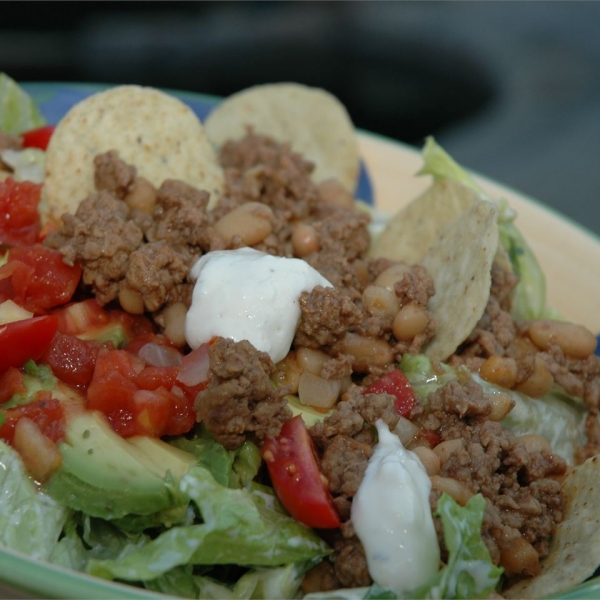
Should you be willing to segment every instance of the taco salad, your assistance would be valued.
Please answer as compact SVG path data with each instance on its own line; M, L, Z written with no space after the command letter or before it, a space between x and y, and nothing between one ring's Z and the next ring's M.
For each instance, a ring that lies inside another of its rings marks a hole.
M385 219L354 195L361 165L355 129L345 107L326 91L290 83L256 86L224 99L202 123L185 103L161 91L133 85L112 87L81 100L58 123L46 124L34 102L15 81L0 74L0 465L0 545L37 560L166 595L190 598L539 598L565 591L593 577L600 563L600 423L600 359L595 335L582 324L567 322L547 304L544 275L506 200L491 196L430 137L423 146L421 176L431 178L430 188Z

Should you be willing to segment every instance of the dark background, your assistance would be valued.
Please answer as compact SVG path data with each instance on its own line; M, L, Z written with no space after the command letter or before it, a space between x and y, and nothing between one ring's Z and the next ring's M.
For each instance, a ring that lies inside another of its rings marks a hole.
M343 100L357 126L418 146L431 133L463 164L531 195L600 233L600 171L598 167L600 143L600 2L533 2L142 2L65 3L3 2L0 26L0 68L19 81L63 81L140 84L226 95L254 84L277 81L295 81L326 88Z

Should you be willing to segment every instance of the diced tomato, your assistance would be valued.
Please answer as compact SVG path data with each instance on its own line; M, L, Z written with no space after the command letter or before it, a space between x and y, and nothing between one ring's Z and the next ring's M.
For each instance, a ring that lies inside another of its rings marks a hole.
M44 313L51 308L62 305L70 300L78 285L82 270L76 266L69 266L63 260L61 253L56 250L37 244L32 246L20 247L13 247L9 252L8 262L0 268L0 302L10 299L29 311L38 314Z
M438 445L441 441L441 436L434 431L429 430L421 429L417 434L414 441L415 445L425 445L433 448Z
M410 383L404 373L398 369L394 369L366 388L364 393L375 394L389 394L396 397L395 406L396 412L404 417L408 417L416 403L414 391Z
M110 317L108 312L102 308L94 298L69 304L54 311L59 321L59 330L63 333L75 336L104 326L109 323Z
M141 389L135 392L134 397L135 409L134 420L137 427L146 435L150 437L158 437L164 434L165 426L172 413L173 407L173 401L172 394L163 387L160 387L155 390L145 390Z
M317 456L313 441L300 415L284 423L278 438L268 437L264 442L261 453L267 465L271 480L278 496L284 506L295 519L310 527L326 529L340 527L340 519L326 484L319 469Z
M160 367L146 366L135 378L135 382L140 389L149 390L157 390L160 386L170 390L177 382L178 367Z
M40 201L42 185L31 182L18 182L10 177L0 183L0 213L3 217L0 221L0 243L11 246L19 244L32 244L36 242L40 233L40 221L37 207Z
M143 360L124 350L101 351L98 355L93 377L88 389L88 408L98 410L104 413L115 431L124 437L143 435L154 437L183 434L192 428L196 420L194 409L195 389L187 388L177 381L178 367L162 367L146 366Z
M98 304L95 298L69 304L53 311L59 318L59 330L70 335L91 339L98 336L111 325L119 326L123 328L126 340L130 340L153 332L153 326L149 319L142 315L132 315L120 309L107 310Z
M23 146L26 148L37 148L45 151L46 150L51 137L54 131L55 127L51 125L46 125L20 134L22 139Z
M64 438L65 426L64 412L59 400L52 398L50 392L41 392L34 401L24 405L13 408L0 410L4 416L4 422L0 428L0 438L11 444L13 440L15 427L18 420L24 417L28 418L37 424L42 433L53 441L58 442Z
M153 343L170 347L175 347L169 339L165 336L159 335L152 331L147 331L135 336L125 345L125 349L130 352L137 355L142 347L149 343Z
M15 393L22 393L26 392L26 388L24 384L23 374L17 367L9 367L0 377L0 403L6 403Z
M94 373L95 365L99 350L99 346L95 344L61 332L57 331L49 347L41 357L41 361L49 365L57 378L70 385L81 387L87 386L90 382Z
M11 367L21 367L29 360L38 361L49 346L58 327L58 321L56 317L48 315L0 325L0 373L4 373Z

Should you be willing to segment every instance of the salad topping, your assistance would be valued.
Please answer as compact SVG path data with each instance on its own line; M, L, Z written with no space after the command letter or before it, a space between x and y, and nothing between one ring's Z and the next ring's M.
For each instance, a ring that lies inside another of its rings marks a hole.
M9 512L22 501L29 512L12 519L0 541L46 561L173 595L192 597L290 597L328 594L361 597L486 597L498 590L507 597L553 594L590 577L599 563L598 526L589 507L598 506L598 491L579 482L598 477L600 366L594 336L582 326L563 322L546 306L543 275L504 201L489 198L432 139L424 146L424 172L435 176L432 188L376 231L372 212L353 199L359 161L353 129L344 108L325 92L291 84L255 87L224 102L203 126L183 103L155 90L126 85L92 96L75 106L50 135L42 184L19 183L21 162L3 150L0 203L11 226L0 230L6 253L0 272L0 339L19 346L0 374L2 409L0 457ZM12 136L43 125L18 86L3 76L0 83L24 103L17 127L3 127ZM570 561L568 578L552 568L567 546L585 548L586 560ZM38 552L17 539L23 526L40 528ZM29 205L40 211L42 221L21 216Z

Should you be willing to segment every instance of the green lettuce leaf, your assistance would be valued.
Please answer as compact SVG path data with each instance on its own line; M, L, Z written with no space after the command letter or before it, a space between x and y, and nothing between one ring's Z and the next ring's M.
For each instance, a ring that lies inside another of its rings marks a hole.
M487 598L495 589L504 570L493 565L489 553L481 536L481 528L486 502L481 494L474 495L463 508L445 493L439 500L435 515L441 518L444 534L444 541L449 553L447 565L437 574L434 581L410 594L410 598L447 598L466 599Z
M0 131L9 134L19 134L25 131L45 125L45 121L31 97L14 80L4 73L0 73Z
M331 549L310 529L305 527L278 509L274 503L266 500L264 489L258 493L250 489L231 489L218 483L207 468L193 466L180 483L181 493L195 503L203 523L184 527L173 527L141 547L126 546L116 558L102 560L90 559L87 568L90 574L110 579L114 578L132 581L141 581L154 579L177 567L189 564L202 565L234 564L242 566L264 567L279 566L318 558L328 554Z
M238 449L234 451L229 451L224 448L203 425L198 425L194 431L193 437L181 436L170 440L171 444L198 457L200 465L208 469L219 484L233 488L240 488L251 482L258 472L261 462L260 451L256 445L251 442L247 441Z
M584 428L586 416L588 412L584 405L564 392L560 387L554 386L552 390L541 398L534 399L520 393L502 388L489 383L474 374L473 378L481 385L485 393L498 393L509 395L516 404L511 411L501 422L504 428L518 436L530 434L541 435L550 441L554 453L564 458L568 463L573 464L575 449L586 443Z
M0 495L2 499L0 503L0 544L23 553L35 559L44 560L49 558L56 545L64 525L69 515L69 511L44 493L39 492L27 473L18 452L0 440Z
M469 187L485 199L496 203L500 209L499 224L499 231L501 244L508 254L514 273L520 278L514 292L512 314L517 319L533 319L545 317L556 317L554 312L546 308L546 286L545 277L535 255L518 229L513 222L516 215L505 200L492 198L476 183L475 179L448 154L432 137L428 137L423 150L424 165L418 174L430 174L437 180L450 180Z
M234 599L295 598L299 597L300 587L304 573L313 563L300 562L287 565L282 567L264 568L249 571L242 575L235 583L227 585L207 576L195 575L191 566L178 567L160 577L145 583L146 587L153 591L173 596L202 599Z
M30 181L36 183L43 183L45 176L45 152L36 148L28 148L21 150L13 150L9 149L2 152L1 155L2 161L11 167L13 171L12 178L18 181Z

